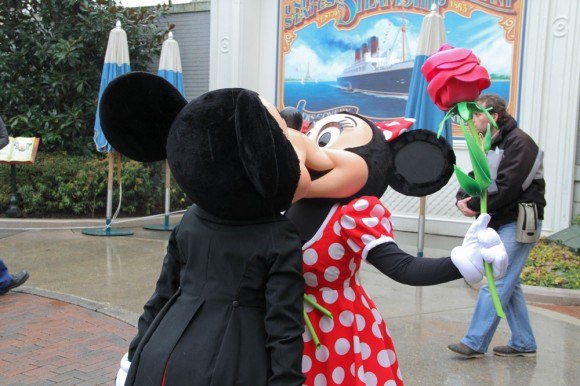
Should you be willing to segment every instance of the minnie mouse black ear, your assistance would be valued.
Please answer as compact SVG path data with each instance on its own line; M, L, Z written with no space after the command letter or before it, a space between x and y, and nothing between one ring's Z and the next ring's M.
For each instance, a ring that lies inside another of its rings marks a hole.
M438 138L436 133L426 130L412 130L406 132L394 140L388 143L390 147L390 165L388 178L390 187L405 195L420 197L434 193L446 185L453 173L453 166L455 162L455 155L449 143L444 138Z
M107 140L116 151L134 160L145 162L151 162L166 159L166 141L172 122L187 102L178 90L170 82L159 76L144 72L132 72L120 76L111 81L102 94L99 111L102 129Z

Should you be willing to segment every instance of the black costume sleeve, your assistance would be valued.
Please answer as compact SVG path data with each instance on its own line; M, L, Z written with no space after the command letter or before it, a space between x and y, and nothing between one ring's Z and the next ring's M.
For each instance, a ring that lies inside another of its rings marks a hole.
M437 258L425 258L412 256L400 249L396 244L391 242L381 244L373 248L369 253L366 260L381 272L399 283L416 286L421 286L434 285L462 278L462 276L449 257Z
M158 313L172 296L176 293L179 288L180 282L180 272L181 268L180 255L176 243L176 233L178 228L175 228L171 234L169 240L166 254L163 261L161 272L156 285L155 291L144 306L144 311L138 321L138 333L129 345L128 361L132 361L133 355L141 340Z
M270 353L272 374L268 382L269 386L280 385L278 386L302 385L306 379L301 370L302 362L304 321L303 320L303 299L305 287L302 271L302 256L299 238L297 232L287 229L288 233L276 243L273 263L270 269L266 287L266 308L265 325L267 336L266 345Z

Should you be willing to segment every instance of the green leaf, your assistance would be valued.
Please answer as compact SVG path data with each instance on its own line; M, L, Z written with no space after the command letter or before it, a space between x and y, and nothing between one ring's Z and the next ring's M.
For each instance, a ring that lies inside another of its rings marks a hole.
M473 118L472 117L472 112L469 106L469 102L461 102L457 104L458 113L464 121L468 121Z
M482 190L479 184L472 178L466 174L456 165L454 165L454 168L458 182L461 187L469 196L474 197L478 197L482 195Z
M483 144L485 153L486 153L490 150L492 141L491 134L491 132L489 124L488 125L485 137L484 138L484 142Z
M479 185L481 190L485 190L491 183L491 172L487 160L486 155L480 145L467 130L464 124L460 120L460 125L462 129L467 145L470 158L475 178Z

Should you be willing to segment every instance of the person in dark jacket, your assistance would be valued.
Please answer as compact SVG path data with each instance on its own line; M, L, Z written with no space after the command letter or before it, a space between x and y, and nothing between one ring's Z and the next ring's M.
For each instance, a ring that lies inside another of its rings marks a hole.
M484 94L477 100L481 106L487 109L500 130L491 125L492 144L487 156L491 171L492 182L488 189L488 213L492 216L489 226L497 230L506 248L509 261L507 273L502 279L496 281L496 286L512 335L506 345L494 347L494 354L500 356L535 356L537 347L530 322L525 299L519 278L531 250L540 234L545 204L545 182L543 176L543 152L529 135L519 128L517 122L506 110L506 102L500 96L493 94ZM448 346L451 351L466 357L482 357L487 350L500 320L496 313L490 293L488 285L484 284L481 288L473 316L467 333L459 343ZM531 214L535 214L535 227L531 231L533 238L518 241L517 233L519 206L526 205L532 208ZM469 196L460 188L456 196L458 209L466 216L471 217L478 216L480 211L480 198ZM473 121L480 134L484 135L490 122L484 113L474 113Z

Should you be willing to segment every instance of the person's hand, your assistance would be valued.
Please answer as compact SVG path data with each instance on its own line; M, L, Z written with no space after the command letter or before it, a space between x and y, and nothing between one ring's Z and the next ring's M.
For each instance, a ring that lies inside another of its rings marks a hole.
M482 249L478 235L481 232L485 231L491 218L488 214L482 214L474 221L468 230L464 238L462 245L454 248L451 252L451 259L462 275L469 284L475 284L482 280L484 273L484 260L482 254ZM493 243L490 240L490 245Z
M508 256L504 245L496 231L490 228L479 232L478 237L481 247L481 255L484 260L492 265L494 279L500 279L505 275L508 265Z
M467 197L467 198L460 200L457 201L456 205L457 207L465 216L470 217L474 217L479 213L470 209L467 205L467 204L471 199L471 197Z
M116 377L115 384L117 386L124 386L126 379L131 363L128 359L128 353L125 353L121 360L120 364L120 368L118 372Z

